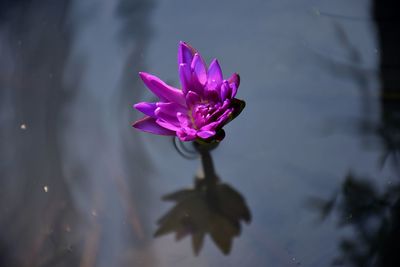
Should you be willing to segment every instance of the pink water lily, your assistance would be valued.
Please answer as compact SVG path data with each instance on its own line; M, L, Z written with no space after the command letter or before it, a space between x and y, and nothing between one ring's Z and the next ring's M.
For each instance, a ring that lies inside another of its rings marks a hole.
M134 122L133 127L152 134L177 136L180 140L185 141L201 140L205 141L216 140L221 140L225 134L221 128L234 118L241 112L245 105L244 101L235 98L240 83L240 79L237 73L232 74L230 78L224 80L221 68L217 60L213 60L207 69L205 62L197 51L185 42L180 42L178 50L178 67L182 90L173 87L167 84L157 77L148 73L140 72L139 74L145 85L159 98L158 102L151 103L147 102L141 102L134 105L135 108L146 115L143 119Z

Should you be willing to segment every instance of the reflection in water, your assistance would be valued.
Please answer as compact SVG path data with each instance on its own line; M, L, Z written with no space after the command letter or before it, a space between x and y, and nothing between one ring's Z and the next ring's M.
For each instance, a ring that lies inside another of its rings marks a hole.
M348 174L339 191L329 200L314 199L313 205L318 207L323 219L336 211L339 216L339 227L351 227L354 231L354 235L343 238L339 245L342 254L335 260L335 265L362 267L395 267L400 266L400 257L398 257L400 234L400 180L387 184L383 189L379 187L366 177L360 177L350 173ZM380 92L381 115L379 123L369 124L364 129L368 133L377 135L383 145L383 155L380 161L383 168L388 161L396 173L398 179L400 179L400 96L399 86L400 82L400 56L399 49L400 39L398 34L393 34L398 31L400 24L397 14L396 1L374 0L372 7L372 13L377 29L378 42L380 50L380 59L379 74L381 82Z
M399 52L400 38L398 32L400 25L400 20L398 16L398 5L397 1L383 0L373 0L372 12L377 31L377 38L380 49L380 61L379 72L381 83L380 97L381 109L381 121L376 128L376 132L381 139L385 149L382 161L383 165L389 159L400 177L400 74L400 50Z
M0 121L1 125L0 142L0 199L0 266L53 266L62 262L67 266L73 266L80 254L74 250L80 240L75 231L70 232L66 229L77 229L77 212L62 169L61 141L60 134L63 123L63 112L75 92L72 88L62 82L70 51L74 33L66 18L70 4L69 0L51 1L18 0L20 1L0 1Z
M363 177L357 177L350 173L346 178L339 193L331 199L315 201L313 203L318 205L320 211L323 219L337 210L340 227L350 227L354 229L355 236L343 238L339 245L342 254L335 261L335 265L360 267L377 266L393 267L400 266L400 259L397 254L400 237L400 183L387 186L381 193L373 184Z
M131 103L139 99L136 73L127 70L133 65L142 70L143 63L142 55L149 40L148 18L152 7L147 0L126 1L24 0L12 1L0 1L0 151L0 266L125 266L136 262L132 252L134 246L146 251L139 261L152 265L151 249L147 253L145 213L138 205L149 192L146 178L150 169L143 146L132 132L130 124ZM114 36L129 35L128 28L137 30L124 51L128 56L118 54L122 41ZM123 14L117 12L119 3L125 9Z
M209 234L212 240L225 255L230 253L232 246L233 238L240 235L241 231L241 221L248 223L251 221L251 215L249 210L242 195L229 185L221 182L215 172L211 156L209 150L197 145L197 148L201 155L204 175L198 175L195 179L194 188L190 189L184 189L164 196L163 200L176 202L175 206L162 217L158 220L159 227L155 234L156 238L169 233L175 233L177 241L186 236L190 235L192 239L192 247L195 254L199 253L203 245L204 237Z

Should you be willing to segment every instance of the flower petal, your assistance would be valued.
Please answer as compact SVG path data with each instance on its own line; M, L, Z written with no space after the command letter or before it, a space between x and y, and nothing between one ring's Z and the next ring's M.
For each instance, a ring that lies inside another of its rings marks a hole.
M142 102L135 104L133 107L146 115L154 118L155 116L154 112L157 107L157 103Z
M221 91L220 93L221 101L225 101L227 98L231 98L232 90L228 82L229 81L224 80L221 86Z
M219 86L221 84L223 77L222 71L217 59L214 59L211 63L208 70L208 84L210 88L215 88Z
M182 128L176 132L176 134L180 140L185 141L192 141L196 139L196 131L194 129L188 128Z
M175 124L171 123L168 121L166 121L162 119L158 119L157 118L156 123L159 125L164 128L172 131L176 131L180 129L180 127L179 127Z
M180 90L168 85L156 76L143 72L138 73L145 84L156 96L160 98L161 101L168 101L177 103L183 105L185 105L185 99L181 90Z
M172 102L165 103L159 102L155 104L157 105L158 111L158 112L162 112L175 117L178 112L183 113L187 112L187 109L176 103Z
M207 139L215 135L216 133L217 132L213 131L209 130L211 131L201 131L197 132L197 136L203 139Z
M186 95L186 103L189 108L197 103L199 103L201 100L200 96L196 93L192 91L189 91Z
M158 120L159 119L160 119L167 123L177 126L181 125L180 124L177 117L176 113L171 113L173 114L167 112L159 107L155 110L155 114Z
M229 84L233 83L237 86L235 87L238 88L240 84L240 78L239 74L235 73L234 72L228 80Z
M179 65L179 74L182 86L182 91L185 96L192 86L192 76L190 68L191 67L187 64L183 63Z
M178 49L178 66L183 63L190 65L192 61L193 57L193 56L196 52L196 50L192 47L186 43L182 41L180 41Z
M196 53L193 58L192 62L191 63L191 69L194 75L193 75L198 82L203 86L205 85L207 81L207 77L206 68L204 61L200 55L199 53Z
M228 80L229 83L231 88L232 88L231 95L230 99L235 97L240 84L240 76L236 73L234 73Z
M182 113L178 112L177 115L178 120L182 128L186 128L190 126L191 125L191 121L189 117L189 116L186 115Z
M146 132L161 135L175 135L175 131L171 131L162 127L157 124L155 119L150 117L145 117L142 119L137 121L132 125L133 127L143 131Z

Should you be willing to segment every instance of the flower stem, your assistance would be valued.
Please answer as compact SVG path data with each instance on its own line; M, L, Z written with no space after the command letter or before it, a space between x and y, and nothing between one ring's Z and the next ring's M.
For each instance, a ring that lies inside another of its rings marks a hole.
M216 173L210 151L216 147L217 146L209 146L201 144L195 143L195 146L196 150L200 153L203 170L204 176L204 181L207 186L212 186L217 184L219 180L219 179Z

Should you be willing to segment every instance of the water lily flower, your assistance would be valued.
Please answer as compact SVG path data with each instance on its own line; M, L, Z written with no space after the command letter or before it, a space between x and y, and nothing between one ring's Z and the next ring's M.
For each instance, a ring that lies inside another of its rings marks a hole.
M178 50L178 68L182 89L175 88L167 84L157 77L141 71L139 74L144 83L152 93L158 97L160 101L153 103L145 102L141 102L134 105L135 108L147 116L135 122L132 126L142 131L160 135L167 135L176 136L183 141L220 141L225 136L222 127L232 120L241 112L245 105L244 101L235 98L240 83L240 79L237 73L232 74L228 79L224 79L220 65L215 58L208 67L208 69L203 59L197 51L185 42L180 42Z

